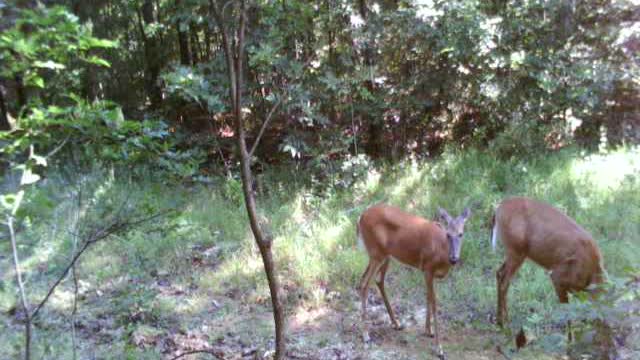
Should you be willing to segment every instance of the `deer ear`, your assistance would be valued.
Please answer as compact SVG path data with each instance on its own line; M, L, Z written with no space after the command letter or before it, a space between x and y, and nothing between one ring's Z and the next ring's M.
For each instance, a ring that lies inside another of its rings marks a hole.
M450 223L452 219L450 215L447 212L447 211L441 208L438 208L438 214L439 218L443 220L447 223Z
M461 217L465 220L471 215L471 211L469 207L468 207L464 209L462 215L461 213Z

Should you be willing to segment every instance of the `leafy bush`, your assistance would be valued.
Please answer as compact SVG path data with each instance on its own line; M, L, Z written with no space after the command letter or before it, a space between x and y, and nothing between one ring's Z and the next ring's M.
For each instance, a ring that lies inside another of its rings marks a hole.
M562 325L570 321L572 330L575 336L571 344L564 344L564 337L557 333L543 335L537 344L550 351L562 352L567 345L571 353L576 357L593 356L597 358L616 359L633 359L640 355L640 326L640 281L637 269L629 268L625 277L610 277L607 282L588 292L582 292L575 295L569 304L558 305L551 315L553 321ZM525 322L525 327L531 329L537 329L545 320L543 316L534 314L529 316Z

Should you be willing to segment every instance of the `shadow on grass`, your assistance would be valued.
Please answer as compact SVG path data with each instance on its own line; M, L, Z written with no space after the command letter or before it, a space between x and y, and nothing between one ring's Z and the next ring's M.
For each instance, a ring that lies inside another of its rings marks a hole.
M359 304L354 290L367 261L366 254L355 246L355 223L362 210L375 203L384 200L430 219L439 205L455 213L470 203L478 202L466 230L463 261L436 287L445 347L456 358L497 358L493 346L510 341L494 331L491 321L495 306L495 272L503 257L490 252L488 223L495 204L506 195L530 195L560 206L601 240L605 261L611 263L610 272L618 273L627 264L640 261L638 248L639 225L626 219L640 216L637 181L590 196L589 179L575 178L571 173L573 157L562 155L546 160L498 162L485 155L472 153L418 166L409 163L371 172L368 177L347 190L332 192L320 199L302 182L266 184L265 194L258 201L263 213L272 219L277 270L285 290L291 327L290 348L312 358L372 358L423 359L431 341L422 338L424 299L423 277L416 271L393 264L387 280L391 300L401 316L411 324L407 332L393 333L377 295L372 304L380 308L372 314L372 329L378 332L376 347L365 351L354 328L359 318ZM185 212L164 232L140 232L99 248L83 266L91 271L85 279L89 291L82 302L84 326L82 342L97 345L84 347L85 354L109 353L109 343L119 348L115 355L150 353L149 358L162 357L162 349L184 349L198 345L228 346L227 351L243 351L254 346L270 350L273 333L268 293L262 265L245 220L244 208L228 193L234 189L198 188L184 193ZM535 313L546 313L557 303L547 276L534 266L524 266L510 290L510 312L517 322ZM62 297L42 322L41 336L54 339L56 335L43 328L64 329L69 298ZM49 354L68 354L68 341L53 346ZM11 348L18 338L2 340L2 348ZM554 319L544 319L538 331L546 331ZM157 329L145 332L138 329L147 327ZM112 258L115 263L97 261ZM165 345L173 342L183 347ZM71 287L65 283L66 295ZM59 244L54 252L63 251Z

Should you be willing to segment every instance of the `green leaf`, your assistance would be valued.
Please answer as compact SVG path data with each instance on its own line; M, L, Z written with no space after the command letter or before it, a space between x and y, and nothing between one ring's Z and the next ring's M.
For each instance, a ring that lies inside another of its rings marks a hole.
M0 204L4 209L8 210L12 210L17 198L16 194L7 194L3 195L0 195Z
M34 86L39 88L43 88L45 87L45 83L43 78L37 75L33 74L34 75L27 76L25 83L29 86Z
M93 37L85 37L80 40L80 48L85 50L92 48L112 48L117 47L118 44L117 41L114 41L106 39L101 39Z
M47 111L51 114L54 115L60 115L65 113L66 111L64 108L54 105L47 107Z
M37 174L33 173L30 169L26 169L22 176L21 181L21 185L29 185L34 183L40 180L42 178Z
M33 41L26 39L17 39L13 44L13 48L15 52L19 53L28 57L33 54L36 50L36 46Z
M117 106L117 108L104 112L104 115L105 123L109 126L113 128L120 128L123 123L125 122L123 113L121 108Z
M85 61L86 61L93 64L106 67L109 68L111 67L111 64L107 61L94 55L90 57L85 59Z
M46 157L33 154L32 155L31 153L30 158L36 161L34 162L38 165L47 166L47 162Z
M62 64L49 60L43 62L43 61L36 60L33 64L34 67L42 68L46 68L54 70L57 69L64 69L67 67L63 64Z

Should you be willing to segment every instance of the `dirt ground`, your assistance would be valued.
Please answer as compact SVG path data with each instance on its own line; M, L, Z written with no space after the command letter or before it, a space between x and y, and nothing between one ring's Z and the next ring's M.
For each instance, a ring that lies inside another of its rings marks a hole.
M354 290L347 298L320 306L308 307L301 306L289 310L287 326L287 357L291 359L325 360L388 359L398 360L427 359L437 359L433 345L434 341L424 335L424 324L426 312L422 306L395 308L405 327L399 331L392 328L381 300L371 290L369 303L368 320L372 344L363 344L359 329L360 319L359 304ZM184 358L251 359L271 359L273 354L273 320L267 304L238 306L233 298L224 296L210 301L209 316L204 313L197 314L182 328L187 330L175 332L164 330L133 333L133 342L139 347L155 347L165 360L193 350L205 349L209 354L193 354ZM452 326L444 320L440 320L441 342L449 359L469 360L500 359L562 359L539 353L531 353L526 349L514 354L515 345L506 343L505 337L494 328L480 330L469 327ZM164 291L169 296L175 296L176 291ZM498 353L498 345L505 355ZM189 296L184 293L178 296Z
M183 359L196 359L259 360L273 358L273 321L268 297L243 294L232 286L226 289L212 289L158 274L152 282L136 282L130 278L111 281L81 294L81 301L76 319L80 359L173 359L181 355ZM292 301L287 307L287 358L315 360L390 360L437 359L432 338L426 337L424 328L426 312L422 299L404 299L399 295L393 302L395 311L405 328L399 331L393 329L381 299L373 288L369 291L368 325L372 342L365 346L362 340L360 328L360 304L355 290L349 289L342 292L328 291L322 301ZM540 360L561 360L567 356L540 351L535 339L528 338L529 345L517 352L515 342L497 329L485 315L477 314L477 320L470 324L441 308L438 315L440 325L441 343L449 360L533 359ZM59 330L69 328L68 309L55 305L71 303L55 296L36 330L36 342L42 343L57 338L68 348L68 334ZM2 319L15 334L21 334L22 329L17 316ZM130 291L142 288L153 294L149 299ZM138 296L141 300L131 302Z

